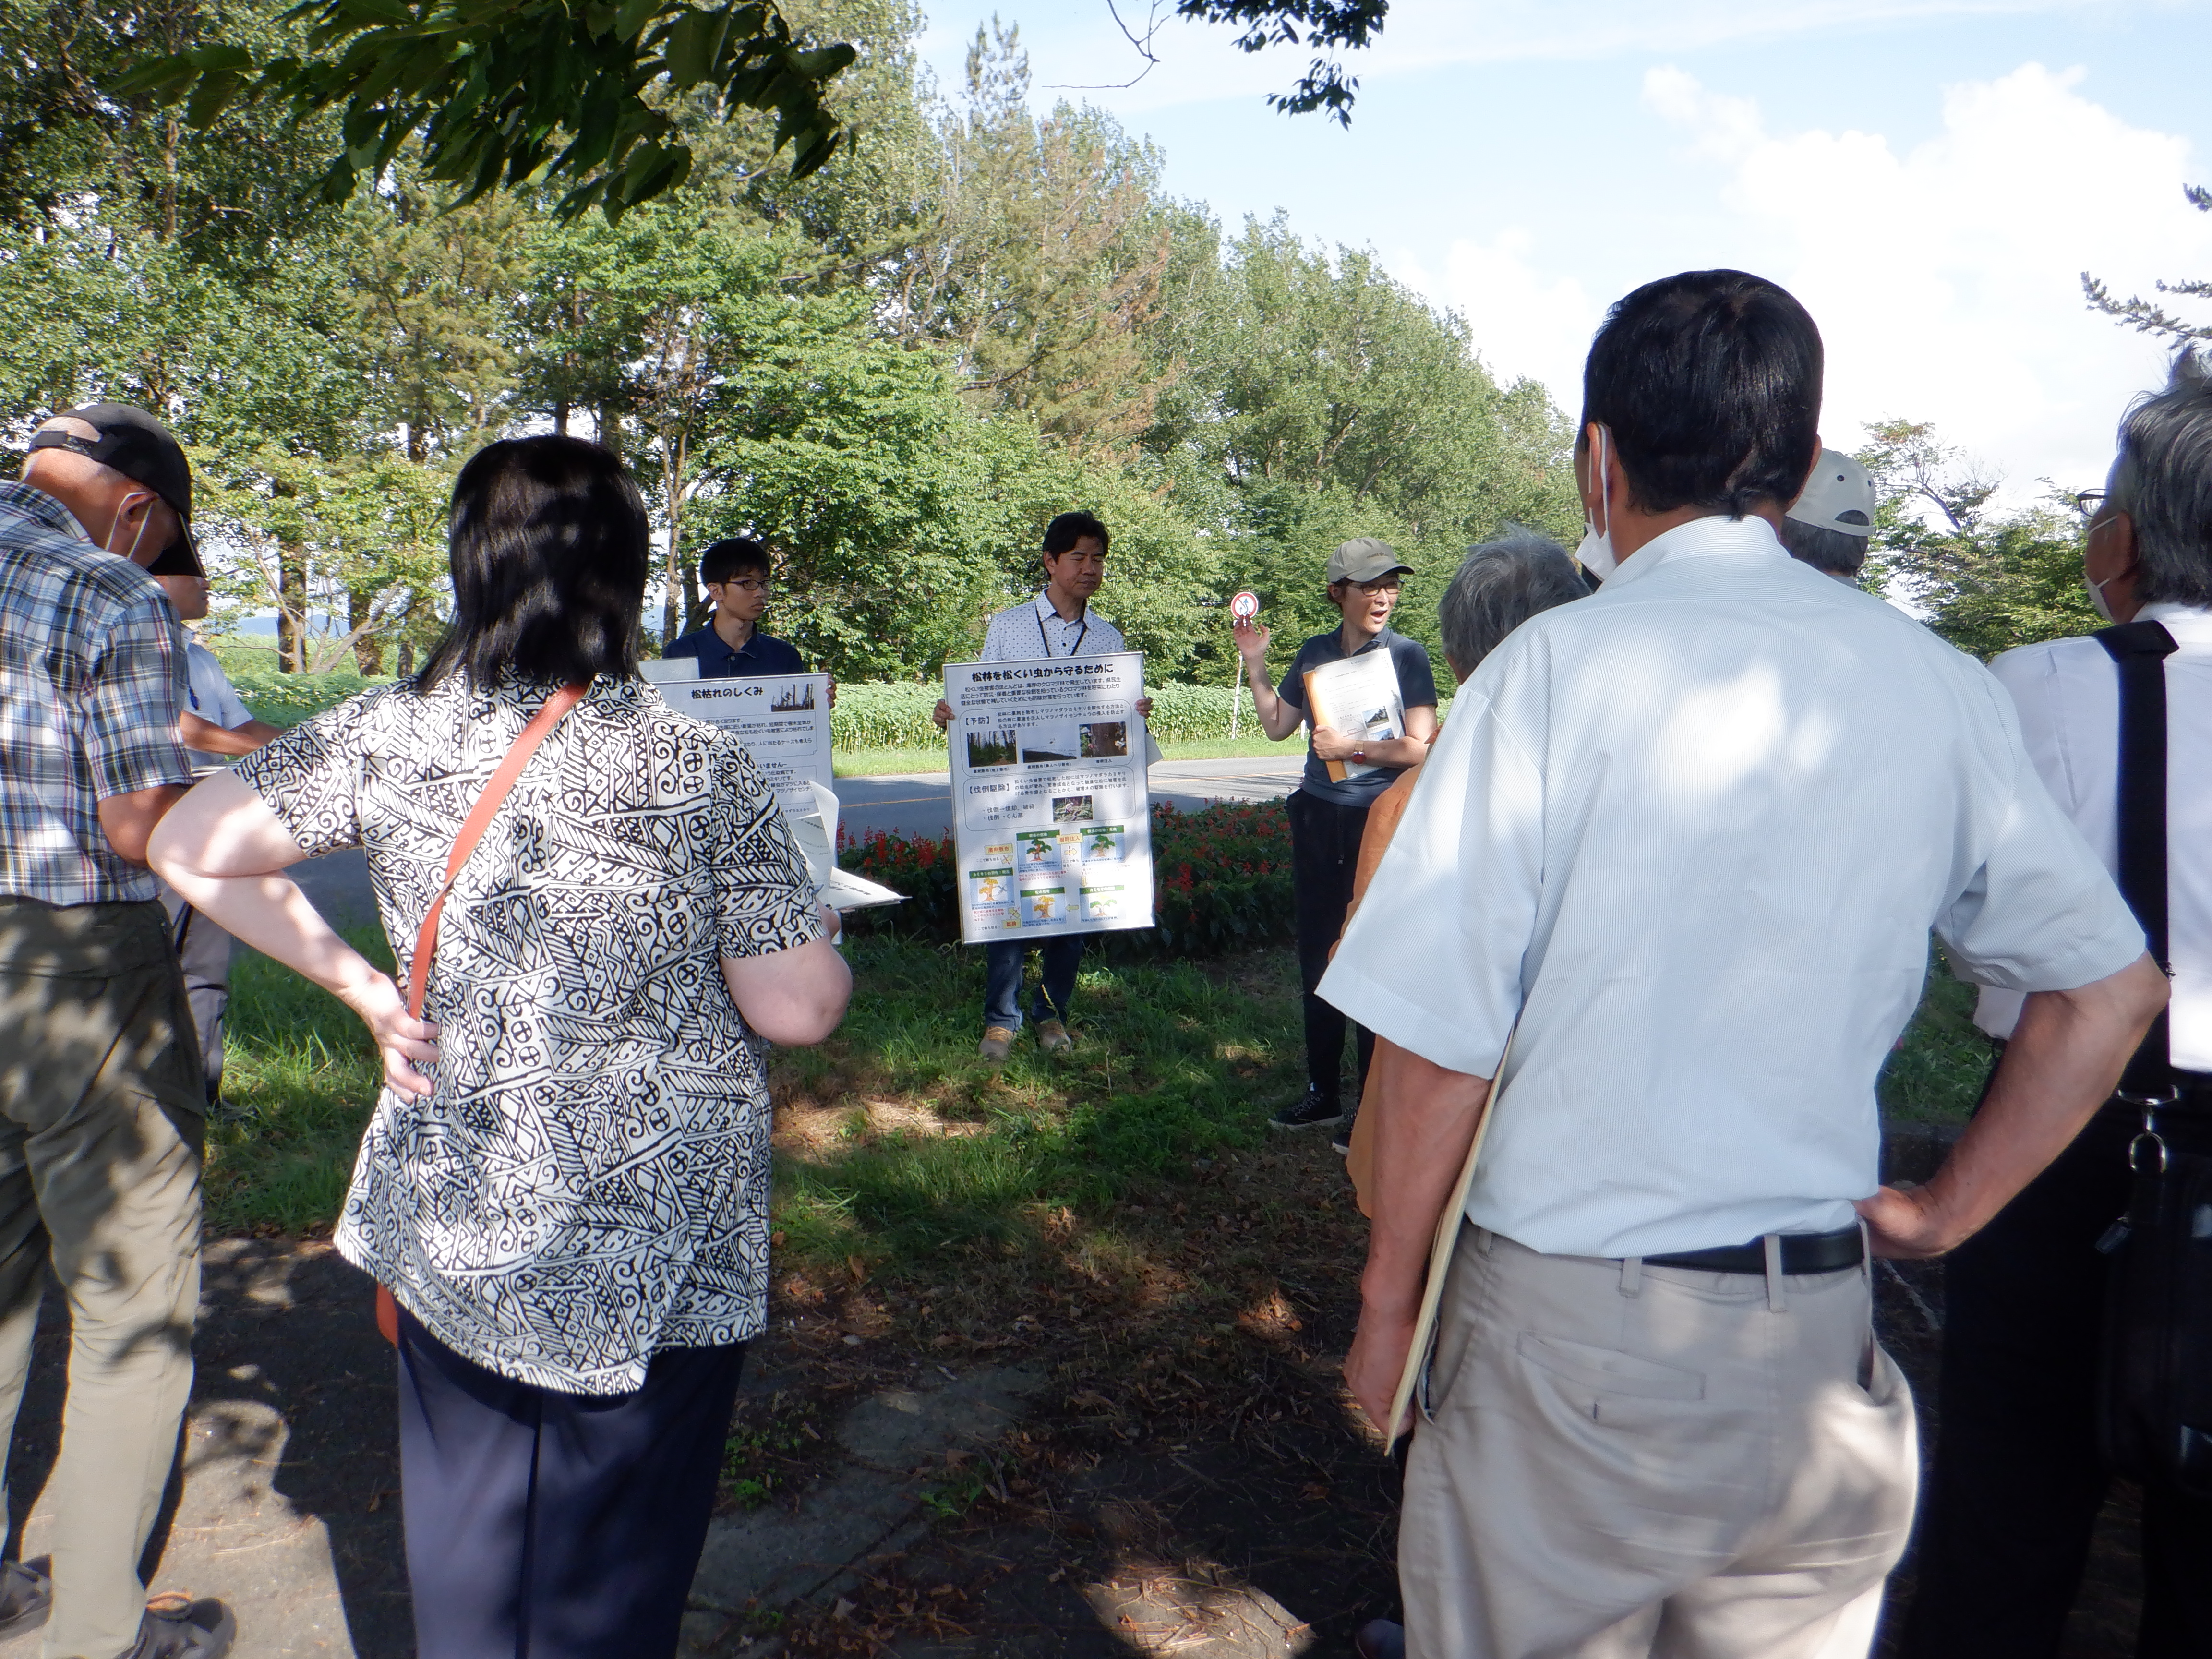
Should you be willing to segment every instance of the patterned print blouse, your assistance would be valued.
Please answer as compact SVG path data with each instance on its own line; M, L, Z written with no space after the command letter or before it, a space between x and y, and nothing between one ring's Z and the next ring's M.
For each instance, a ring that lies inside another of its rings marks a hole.
M363 1141L336 1240L343 1255L386 1285L442 1344L500 1375L560 1391L611 1395L637 1389L654 1351L744 1341L766 1322L770 1113L761 1044L733 1008L717 958L775 953L820 937L810 881L770 791L736 738L667 708L645 684L600 678L534 754L458 879L442 915L424 1014L441 1028L433 1096L416 1103L384 1091ZM380 915L406 984L410 950L465 814L550 687L473 690L457 675L420 698L405 686L379 688L304 723L235 768L311 854L362 846Z

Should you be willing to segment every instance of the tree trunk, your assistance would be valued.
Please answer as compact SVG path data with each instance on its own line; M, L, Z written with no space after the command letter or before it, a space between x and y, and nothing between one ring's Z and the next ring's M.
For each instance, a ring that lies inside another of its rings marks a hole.
M384 642L374 632L365 632L355 640L353 647L359 672L364 676L373 676L383 673ZM360 627L368 619L374 596L362 591L349 589L348 594L348 631Z
M279 594L278 635L280 672L305 672L307 665L306 624L308 615L307 570L304 546L295 543L283 543L279 545Z

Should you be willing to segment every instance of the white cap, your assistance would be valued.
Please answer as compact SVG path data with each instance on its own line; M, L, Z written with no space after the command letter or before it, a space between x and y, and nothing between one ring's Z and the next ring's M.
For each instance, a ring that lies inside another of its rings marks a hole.
M1799 499L1787 509L1787 519L1862 538L1871 535L1877 503L1874 484L1865 467L1850 455L1824 447Z

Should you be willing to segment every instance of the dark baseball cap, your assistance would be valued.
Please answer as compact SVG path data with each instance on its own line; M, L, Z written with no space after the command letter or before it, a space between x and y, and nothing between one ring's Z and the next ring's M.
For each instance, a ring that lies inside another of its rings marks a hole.
M1357 583L1371 582L1393 574L1412 574L1413 568L1401 560L1389 544L1375 538L1357 538L1337 546L1327 564L1326 579L1330 585L1345 580Z
M93 459L154 491L177 513L184 529L179 538L161 550L147 568L150 574L205 575L191 530L192 484L189 464L180 445L165 425L149 411L133 405L103 402L73 408L52 418L90 425L100 435L92 439L58 428L38 431L30 441L28 449L64 448Z

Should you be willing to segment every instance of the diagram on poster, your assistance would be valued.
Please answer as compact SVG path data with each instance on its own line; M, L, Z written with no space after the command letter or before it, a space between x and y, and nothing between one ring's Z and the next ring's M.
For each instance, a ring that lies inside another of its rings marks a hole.
M1144 696L1142 653L946 665L944 696L956 713L951 730L951 775L964 942L1150 927L1154 920L1145 725L1134 706Z
M671 706L732 732L740 738L789 816L812 811L811 785L835 791L827 675L811 674L756 678L656 678L655 688Z

